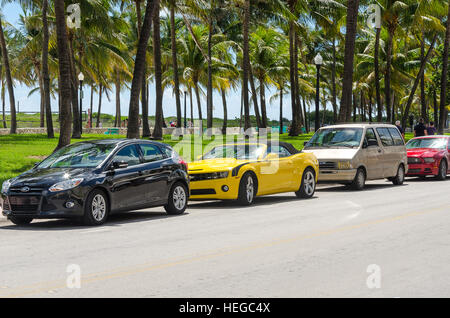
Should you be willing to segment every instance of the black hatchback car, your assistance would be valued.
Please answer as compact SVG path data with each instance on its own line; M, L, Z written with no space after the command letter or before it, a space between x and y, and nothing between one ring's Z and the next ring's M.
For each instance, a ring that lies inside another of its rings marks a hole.
M181 214L186 210L189 194L189 180L187 172L187 165L173 149L166 144L143 140L115 139L83 142L72 144L58 150L30 170L14 178L3 183L1 193L3 200L3 214L15 224L28 224L34 219L67 218L80 218L88 225L99 225L104 223L109 215L113 213L159 206L163 206L168 214Z

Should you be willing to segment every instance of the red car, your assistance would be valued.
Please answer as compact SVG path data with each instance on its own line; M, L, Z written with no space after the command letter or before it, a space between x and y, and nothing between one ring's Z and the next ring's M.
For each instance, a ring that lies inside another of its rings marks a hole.
M406 145L408 160L408 171L407 176L419 176L424 178L429 175L436 176L437 179L441 180L445 180L448 173L450 173L449 169L450 165L450 136L427 136L425 137L419 137L411 139Z

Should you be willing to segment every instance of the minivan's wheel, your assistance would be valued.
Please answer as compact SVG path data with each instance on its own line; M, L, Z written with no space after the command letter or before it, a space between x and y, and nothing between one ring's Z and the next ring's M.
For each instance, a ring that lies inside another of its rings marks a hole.
M92 226L93 225L100 225L106 222L109 212L109 208L108 199L106 195L102 190L96 189L89 194L85 205L85 211L83 219L84 224Z
M366 176L364 169L360 168L359 168L354 179L350 185L351 189L359 191L364 189L365 186Z
M249 172L246 172L241 179L239 189L238 200L237 200L240 205L251 205L253 202L256 195L257 190L257 186L256 185L257 181L253 174Z
M169 198L168 203L164 207L166 211L169 215L179 215L185 212L187 206L188 198L188 194L186 186L180 182L176 182L172 187L169 194Z
M26 225L30 224L33 220L33 218L29 217L23 217L11 216L7 218L14 224L17 225Z
M395 185L402 185L404 183L405 177L405 169L403 165L401 164L398 169L397 174L392 180L392 183Z
M297 192L295 192L296 196L300 198L306 198L306 199L310 198L314 195L316 186L315 172L312 168L308 167L304 172L302 178L302 180L300 188Z
M437 179L441 181L446 179L448 169L447 162L443 159L442 159L439 167L439 171L437 176L436 177Z

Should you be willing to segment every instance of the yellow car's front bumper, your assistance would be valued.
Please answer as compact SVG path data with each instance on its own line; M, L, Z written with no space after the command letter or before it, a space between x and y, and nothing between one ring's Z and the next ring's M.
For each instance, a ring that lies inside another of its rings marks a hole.
M190 200L236 200L238 197L240 178L238 177L230 177L219 179L206 180L196 181L190 181L190 187L191 191ZM224 190L228 189L228 191Z

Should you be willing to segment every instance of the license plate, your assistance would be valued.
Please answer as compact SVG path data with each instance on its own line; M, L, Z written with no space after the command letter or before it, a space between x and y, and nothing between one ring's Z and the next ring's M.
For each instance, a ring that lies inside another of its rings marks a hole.
M19 197L15 196L11 196L13 197L9 197L9 203L13 205L35 205L39 204L39 197L33 196L21 196Z

